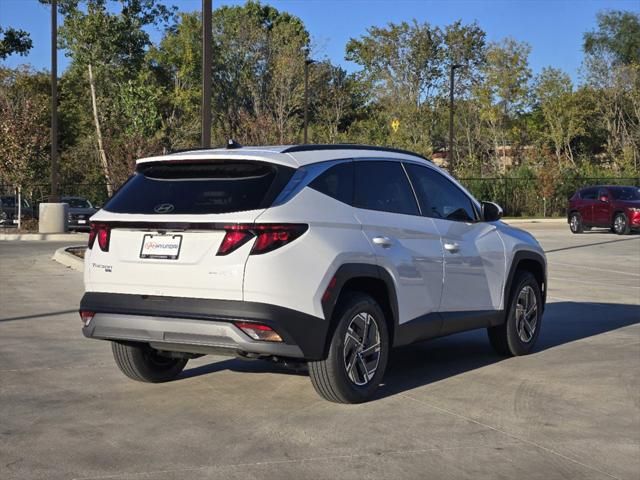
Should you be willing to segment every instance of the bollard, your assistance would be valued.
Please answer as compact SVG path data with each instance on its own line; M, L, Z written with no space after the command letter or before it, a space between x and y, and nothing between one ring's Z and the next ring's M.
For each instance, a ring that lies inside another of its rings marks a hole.
M68 203L41 203L39 206L39 233L64 233L67 231Z

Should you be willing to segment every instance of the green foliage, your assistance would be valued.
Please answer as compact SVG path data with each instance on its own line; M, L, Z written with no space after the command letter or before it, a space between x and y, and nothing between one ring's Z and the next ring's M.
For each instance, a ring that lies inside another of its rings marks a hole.
M46 171L49 143L49 118L48 97L49 83L47 75L43 72L36 72L25 67L16 69L0 68L0 177L9 184L29 190L31 185L46 180Z
M598 29L584 34L584 49L587 54L597 56L604 55L611 56L614 64L640 64L640 14L628 11L606 11L598 13L597 17Z
M4 29L0 26L0 60L4 60L9 56L13 54L26 55L32 47L32 41L28 33L22 30L11 28Z

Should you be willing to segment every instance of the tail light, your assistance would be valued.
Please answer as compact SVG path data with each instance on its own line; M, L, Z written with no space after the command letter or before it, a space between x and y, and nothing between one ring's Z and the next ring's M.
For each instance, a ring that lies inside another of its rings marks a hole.
M233 323L250 337L255 340L278 342L282 342L282 339L279 334L275 332L272 328L266 325L258 323L237 321Z
M84 326L87 327L90 322L95 315L95 312L91 311L84 310L80 310L79 312L81 320Z
M110 226L106 224L96 223L91 223L89 235L88 248L92 249L97 237L98 244L101 250L107 252L109 251L110 235Z
M281 247L291 242L299 237L308 229L308 225L304 224L237 224L223 227L226 233L216 255L226 255L234 251L255 237L255 242L251 250L250 255L256 255L266 253Z

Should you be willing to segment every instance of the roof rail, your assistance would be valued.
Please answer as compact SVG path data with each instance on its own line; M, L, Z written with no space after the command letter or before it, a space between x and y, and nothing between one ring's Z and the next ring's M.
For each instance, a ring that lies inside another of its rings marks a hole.
M388 147L382 147L369 145L353 144L303 144L291 146L281 151L281 153L288 153L323 150L363 150L380 151L405 154L421 158L430 162L430 160L419 154L406 150Z
M180 149L174 149L167 151L167 155L171 154L189 152L194 151L194 152L198 151L202 151L218 149L222 147L217 147L211 146L213 147L195 147Z

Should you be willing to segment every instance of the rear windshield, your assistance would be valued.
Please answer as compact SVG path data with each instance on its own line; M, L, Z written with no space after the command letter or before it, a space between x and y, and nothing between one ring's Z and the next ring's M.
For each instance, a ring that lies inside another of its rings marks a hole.
M187 163L182 161L178 164L157 163L141 165L136 172L105 205L104 209L116 213L164 214L218 214L258 209L268 207L293 174L294 169L260 162L238 161L219 161L207 163Z
M87 200L80 198L63 198L62 200L63 202L68 204L70 208L92 208L91 204Z

